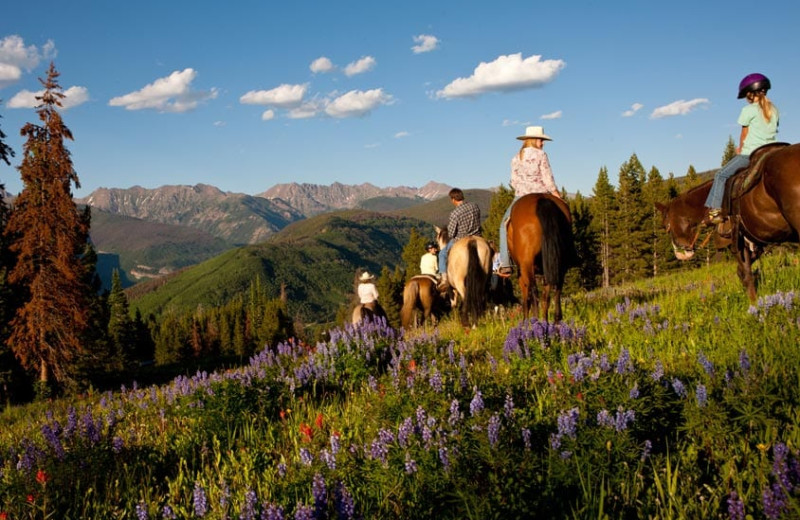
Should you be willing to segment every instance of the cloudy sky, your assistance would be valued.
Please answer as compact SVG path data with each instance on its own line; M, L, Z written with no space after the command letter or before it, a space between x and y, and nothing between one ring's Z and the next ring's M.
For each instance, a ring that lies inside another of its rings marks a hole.
M216 1L62 2L14 2L4 7L0 33L0 128L17 154L10 168L0 162L0 180L12 194L22 189L17 167L23 150L18 130L27 122L37 122L34 106L49 64L55 63L65 95L63 117L76 140L68 144L82 185L75 195L84 197L97 188L206 183L227 191L255 194L284 182L422 186L430 180L471 189L508 184L510 158L518 149L516 138L529 125L541 125L554 140L546 146L558 185L590 195L599 170L606 166L614 183L621 165L635 152L645 167L681 176L693 165L699 172L718 167L729 135L738 138L736 119L744 102L736 99L738 83L749 72L763 72L774 82L770 96L781 110L780 140L800 142L799 5L795 0L777 0L757 9L745 1L707 2L598 2L375 1L319 2Z

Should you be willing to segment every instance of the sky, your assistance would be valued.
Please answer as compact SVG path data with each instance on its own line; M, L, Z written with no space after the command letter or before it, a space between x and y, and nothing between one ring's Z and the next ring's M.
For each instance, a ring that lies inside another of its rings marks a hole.
M62 117L75 138L68 145L81 186L73 194L83 198L96 189L208 184L224 191L256 195L281 182L420 187L432 181L468 189L508 186L511 159L527 126L540 125L553 140L545 145L558 186L590 196L601 167L616 186L620 167L635 154L648 171L654 166L664 175L684 176L691 165L699 172L719 167L728 137L738 140L736 120L745 101L737 99L739 81L748 73L761 72L773 81L769 95L781 113L779 141L800 142L799 1L781 0L760 4L742 1L502 1L441 0L384 2L354 0L318 2L141 0L136 2L42 0L38 2L7 2L0 17L0 128L16 154L10 167L0 162L0 182L13 194L23 189L18 170L23 144L18 131L28 122L37 122L35 97L52 61L65 95Z

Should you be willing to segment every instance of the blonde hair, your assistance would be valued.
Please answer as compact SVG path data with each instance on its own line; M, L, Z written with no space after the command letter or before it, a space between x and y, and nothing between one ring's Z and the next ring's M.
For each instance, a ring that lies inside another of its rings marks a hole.
M769 99L766 94L766 91L761 90L756 92L751 92L747 94L747 98L752 102L757 102L762 115L766 121L770 121L773 114L774 104Z
M522 144L519 151L518 157L520 161L522 161L525 148L532 147L541 149L543 145L539 144L537 147L537 141L543 144L544 140L537 138L528 138L523 140Z

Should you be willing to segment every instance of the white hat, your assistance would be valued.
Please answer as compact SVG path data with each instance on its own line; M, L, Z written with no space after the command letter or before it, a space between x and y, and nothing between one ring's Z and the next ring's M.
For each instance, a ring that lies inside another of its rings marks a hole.
M365 281L374 279L374 276L369 273L370 272L364 271L366 272L362 273L359 279L361 281Z
M553 139L545 134L542 126L528 126L525 131L525 135L520 136L516 139L522 140L536 138L546 140L551 140Z

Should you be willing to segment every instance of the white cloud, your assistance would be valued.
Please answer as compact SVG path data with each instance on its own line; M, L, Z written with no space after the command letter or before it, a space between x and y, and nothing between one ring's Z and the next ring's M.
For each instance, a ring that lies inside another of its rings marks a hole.
M296 108L291 109L286 115L291 119L307 119L315 117L319 113L321 109L320 105L316 102L307 102Z
M540 119L544 120L548 120L559 119L562 117L562 112L563 111L559 110L554 112L540 116Z
M334 67L330 59L326 57L322 56L313 61L310 66L310 70L314 73L326 73L331 71Z
M512 126L516 127L523 126L528 126L532 123L528 122L522 122L515 120L504 119L501 126L505 127Z
M393 136L398 139L410 136L410 133L406 131L399 131Z
M655 119L679 115L685 115L691 112L696 108L701 107L705 108L705 105L709 104L709 100L705 98L697 98L688 101L684 100L679 100L664 106L658 107L651 113L650 118Z
M626 110L626 111L622 113L622 117L631 117L637 112L644 106L640 103L634 103L629 110Z
M226 122L221 120L218 120L213 123L213 126L220 127L224 127L228 124Z
M271 106L283 108L289 108L299 106L302 102L309 84L299 84L293 85L287 84L283 84L270 90L250 91L240 97L240 103L245 104L253 104Z
M6 105L10 108L34 108L41 105L41 100L36 97L41 98L45 91L41 90L36 92L32 92L27 90L22 90L12 97ZM89 100L88 90L86 87L74 86L62 91L65 97L61 99L61 108L65 110L78 106Z
M393 100L392 96L384 93L382 89L374 89L367 91L360 91L354 90L346 93L329 102L324 111L332 117L338 118L359 117L366 115L379 106L384 105L391 104Z
M345 75L348 77L366 72L372 69L376 66L377 62L373 57L369 56L365 56L358 60L347 65L344 70Z
M56 51L55 46L52 40L48 40L40 50L34 45L25 46L23 38L17 35L11 35L0 40L0 87L8 85L17 81L21 78L23 70L30 72L44 59L53 59L56 55Z
M261 119L264 121L268 121L273 119L275 118L275 114L274 110L270 109L268 109L262 113Z
M216 98L218 93L216 88L209 91L192 91L191 84L198 74L191 67L180 71L175 71L167 77L161 78L137 91L121 96L113 98L109 101L109 106L120 106L128 110L154 109L163 112L186 112L194 109L203 101Z
M412 51L416 54L428 52L434 50L438 47L439 41L435 36L431 35L419 34L421 35L413 36L413 40L417 45L412 46Z
M541 55L534 55L523 59L521 53L507 55L501 55L491 63L482 62L475 68L472 76L464 78L458 78L436 93L436 98L451 98L475 96L489 92L498 91L513 91L540 87L554 80L560 71L567 64L562 60L541 60Z

